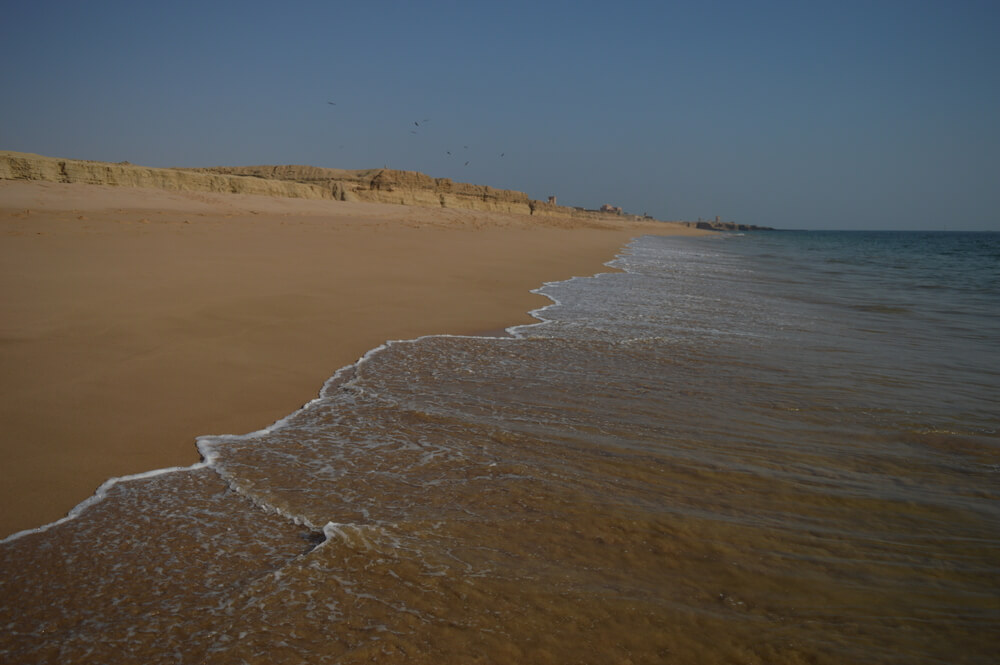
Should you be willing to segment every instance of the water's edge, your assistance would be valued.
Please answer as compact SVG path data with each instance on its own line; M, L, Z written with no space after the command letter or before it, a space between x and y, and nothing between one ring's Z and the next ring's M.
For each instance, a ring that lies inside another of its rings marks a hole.
M76 505L63 517L37 527L17 531L0 540L0 546L33 534L43 533L77 518L88 509L104 500L112 488L121 483L142 480L170 473L192 472L207 468L211 469L234 491L248 499L261 510L280 515L297 525L303 526L317 533L326 533L327 525L314 525L308 519L293 515L248 495L230 481L222 471L213 464L218 456L215 448L229 441L259 438L283 428L297 415L308 410L323 399L329 387L339 382L344 375L354 371L373 357L397 344L413 343L428 339L448 338L493 339L505 339L497 336L477 335L432 334L410 339L388 340L368 351L357 360L336 370L323 384L316 397L304 404L293 412L258 430L242 434L208 434L195 436L195 444L201 458L200 462L187 466L173 466L110 478L102 483L93 494ZM575 276L568 279L546 282L529 292L547 297L552 303L528 312L538 322L512 326L502 329L511 339L524 337L520 331L550 323L541 315L545 310L562 304L557 298L543 292L546 287L599 276L606 273L600 272L588 277ZM622 247L613 258L601 265L608 267L627 253L641 236L631 240Z

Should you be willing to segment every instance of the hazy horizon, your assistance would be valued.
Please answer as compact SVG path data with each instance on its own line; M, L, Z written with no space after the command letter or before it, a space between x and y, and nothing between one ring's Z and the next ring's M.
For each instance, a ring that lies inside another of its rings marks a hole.
M116 2L12 4L7 9L0 114L0 148L59 157L163 166L292 164L351 169L388 167L528 193L532 198L591 208L607 203L661 219L715 219L787 229L1000 230L1000 80L999 4L988 2L849 2L819 7L790 2L646 3L419 3L182 3L150 5Z

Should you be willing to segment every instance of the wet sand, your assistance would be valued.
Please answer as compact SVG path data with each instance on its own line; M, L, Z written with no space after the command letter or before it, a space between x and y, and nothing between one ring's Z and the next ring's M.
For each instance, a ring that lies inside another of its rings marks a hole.
M544 282L597 273L631 237L652 233L700 234L705 232L657 222L602 221L522 216L477 211L120 188L98 185L0 181L0 382L4 399L0 408L0 537L58 519L110 477L198 462L195 437L202 434L243 433L265 427L315 397L326 378L383 341L443 333L478 334L532 321L527 312L549 301L529 292Z

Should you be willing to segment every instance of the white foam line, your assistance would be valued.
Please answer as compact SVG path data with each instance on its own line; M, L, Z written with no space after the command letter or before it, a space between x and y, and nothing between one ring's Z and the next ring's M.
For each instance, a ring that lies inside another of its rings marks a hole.
M78 504L64 517L52 522L35 528L23 530L12 534L0 540L0 544L4 544L28 535L42 532L76 518L89 507L103 500L110 490L118 483L149 478L169 473L184 471L194 471L209 466L207 462L203 461L186 467L170 467L134 474L111 478L103 483L90 497Z
M188 467L171 467L112 478L101 484L94 494L75 506L62 518L35 528L18 531L0 540L0 546L31 534L41 533L76 518L91 506L102 501L113 486L119 483L148 478L168 473L197 470L210 467L231 487L233 486L213 464L219 455L212 449L214 444L237 439L259 438L284 427L298 414L309 409L327 396L327 389L345 373L360 368L378 353L396 344L415 343L425 339L442 338L485 339L499 340L510 339L503 337L469 335L431 334L412 339L390 340L368 351L355 362L340 368L324 383L317 397L311 400L292 413L259 430L244 434L201 435L196 437L196 446L203 460ZM575 276L565 280L547 282L530 292L549 298L552 303L541 308L530 311L529 315L539 320L538 323L517 325L505 329L505 333L516 339L523 338L519 330L543 325L552 322L541 315L545 310L563 304L556 298L543 292L546 287L600 276L608 273L598 273L589 277ZM313 528L305 518L296 517L274 507L254 502L263 509L269 509L298 524L304 524ZM630 247L640 239L636 238L625 245L620 253L603 265L610 267L627 253ZM232 488L240 494L247 496L234 487Z
M590 276L575 276L568 279L543 283L541 287L531 290L530 293L541 295L552 301L549 305L530 311L529 315L537 319L539 323L517 325L508 328L504 331L515 338L523 338L520 330L544 325L552 322L551 318L547 319L541 314L549 309L563 304L559 299L543 291L547 287L571 283L575 281L592 279L613 273L597 273ZM609 267L618 267L614 264L627 255L631 247L646 235L632 240L623 247L619 254L603 265ZM624 267L620 269L628 273Z

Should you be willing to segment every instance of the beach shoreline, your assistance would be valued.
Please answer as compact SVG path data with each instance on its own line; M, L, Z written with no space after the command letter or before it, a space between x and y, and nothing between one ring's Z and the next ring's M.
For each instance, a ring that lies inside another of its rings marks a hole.
M0 340L4 402L0 414L3 423L0 537L58 520L109 478L198 462L195 436L249 432L268 426L314 398L327 378L385 341L435 334L500 334L506 327L535 322L527 313L549 302L531 291L545 283L599 272L631 238L647 234L705 234L676 224L623 220L585 220L409 206L45 182L0 180L0 293L5 313Z

